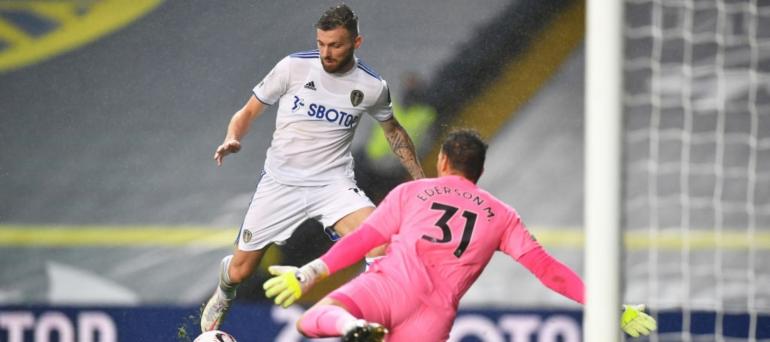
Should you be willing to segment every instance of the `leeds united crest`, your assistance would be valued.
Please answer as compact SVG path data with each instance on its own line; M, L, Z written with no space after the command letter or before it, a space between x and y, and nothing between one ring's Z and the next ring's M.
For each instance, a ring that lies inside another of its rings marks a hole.
M359 105L363 101L364 95L362 91L358 90L354 90L350 93L350 97L351 103L354 107Z
M252 238L252 234L249 230L243 229L242 236L243 242L246 243L250 242Z

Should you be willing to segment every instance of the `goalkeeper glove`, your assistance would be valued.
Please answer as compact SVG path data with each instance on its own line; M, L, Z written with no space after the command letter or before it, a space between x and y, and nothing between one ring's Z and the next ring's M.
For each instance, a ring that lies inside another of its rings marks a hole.
M621 320L621 328L624 332L633 337L646 336L650 334L650 332L657 329L656 320L644 312L645 306L643 305L624 305L624 311Z
M263 284L263 287L266 291L266 295L269 299L274 297L274 303L286 308L296 302L304 294L318 281L328 276L328 268L319 258L299 268L291 266L270 266L267 271L274 276Z

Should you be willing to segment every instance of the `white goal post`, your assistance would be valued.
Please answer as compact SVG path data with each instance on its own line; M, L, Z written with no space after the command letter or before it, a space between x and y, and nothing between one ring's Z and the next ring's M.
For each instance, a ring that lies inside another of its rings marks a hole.
M660 328L648 341L770 341L770 241L770 0L588 0L586 51L586 140L585 207L587 304L585 314L585 341L615 341L621 302L648 304L648 312L658 319Z
M586 303L584 314L584 341L601 342L614 342L619 340L621 235L620 224L620 177L623 77L622 67L623 55L623 2L614 0L588 0L586 31L585 114L585 178L584 225L586 234L585 255Z

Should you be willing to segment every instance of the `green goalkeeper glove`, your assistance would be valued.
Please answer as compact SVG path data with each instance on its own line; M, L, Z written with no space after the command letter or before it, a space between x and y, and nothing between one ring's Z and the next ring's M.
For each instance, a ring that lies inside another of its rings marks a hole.
M633 337L646 336L650 334L650 332L657 329L656 320L644 312L645 306L643 305L624 305L624 311L621 320L621 328L624 332Z
M263 287L266 291L266 295L269 299L274 297L274 303L286 308L296 302L304 294L318 281L324 278L328 275L328 269L321 259L317 259L299 268L292 266L270 266L267 271L274 276L263 284Z

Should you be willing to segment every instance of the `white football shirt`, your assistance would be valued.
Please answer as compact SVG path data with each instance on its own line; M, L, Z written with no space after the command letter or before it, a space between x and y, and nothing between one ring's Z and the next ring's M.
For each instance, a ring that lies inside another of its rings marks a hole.
M269 105L278 104L275 129L265 162L265 169L277 182L290 185L311 186L324 185L341 178L354 178L351 145L355 130L364 112L380 122L392 117L391 101L387 84L373 69L356 57L356 66L343 74L331 74L323 70L318 50L291 54L280 61L253 90L255 96L262 102Z

